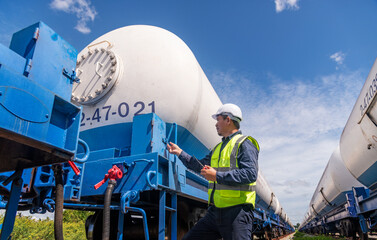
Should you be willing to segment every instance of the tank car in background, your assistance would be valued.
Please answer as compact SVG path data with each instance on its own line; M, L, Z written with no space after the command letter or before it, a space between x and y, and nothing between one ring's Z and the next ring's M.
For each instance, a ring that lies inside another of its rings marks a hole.
M313 233L339 233L344 236L367 239L370 232L374 231L376 227L377 201L377 149L377 120L376 94L377 88L377 61L375 61L358 98L344 129L340 139L339 145L332 155L311 200L308 211L300 227L301 230Z

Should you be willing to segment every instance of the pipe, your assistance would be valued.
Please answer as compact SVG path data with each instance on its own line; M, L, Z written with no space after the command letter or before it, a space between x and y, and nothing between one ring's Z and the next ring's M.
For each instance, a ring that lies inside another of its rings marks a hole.
M62 174L63 174L62 166L59 164L54 167L55 180L56 188L55 210L54 219L54 235L56 240L62 240L64 239L63 234L63 214L64 194L64 190Z
M102 240L109 240L110 236L110 216L111 208L110 210L111 200L112 194L114 189L116 185L116 180L110 179L108 183L108 185L106 189L104 203L103 221Z

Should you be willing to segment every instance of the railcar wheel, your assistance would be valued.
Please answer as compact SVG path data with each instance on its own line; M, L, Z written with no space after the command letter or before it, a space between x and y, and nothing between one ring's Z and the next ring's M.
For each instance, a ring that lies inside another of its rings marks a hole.
M361 228L360 224L358 224L357 231L358 236L360 240L366 240L370 239L368 238L368 234L363 233L362 229Z
M264 239L269 240L273 239L272 238L272 234L271 229L267 228L269 229L265 229L264 238Z

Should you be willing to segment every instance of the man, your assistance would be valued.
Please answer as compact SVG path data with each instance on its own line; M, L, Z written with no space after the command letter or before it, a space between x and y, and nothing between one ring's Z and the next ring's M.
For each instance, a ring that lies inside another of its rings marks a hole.
M242 119L242 113L240 108L233 104L224 104L212 117L217 120L216 129L219 135L223 137L222 142L217 145L204 159L198 160L184 152L178 145L170 142L167 147L170 153L177 155L188 168L201 173L209 182L209 186L208 193L209 197L208 202L210 206L204 218L200 219L196 225L185 235L183 239L197 239L206 240L215 239L234 240L251 239L252 235L253 210L256 196L255 188L258 172L258 161L259 146L256 140L251 137L242 136L239 123Z

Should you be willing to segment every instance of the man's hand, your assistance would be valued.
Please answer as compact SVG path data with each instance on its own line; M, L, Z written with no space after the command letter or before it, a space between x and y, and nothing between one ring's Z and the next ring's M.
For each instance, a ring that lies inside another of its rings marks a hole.
M181 154L182 150L182 149L179 148L179 146L171 142L167 144L167 148L169 152L170 153L175 155L178 156Z
M206 165L202 168L201 173L201 175L205 177L207 180L212 181L216 181L216 173L217 173L215 169L207 165Z

